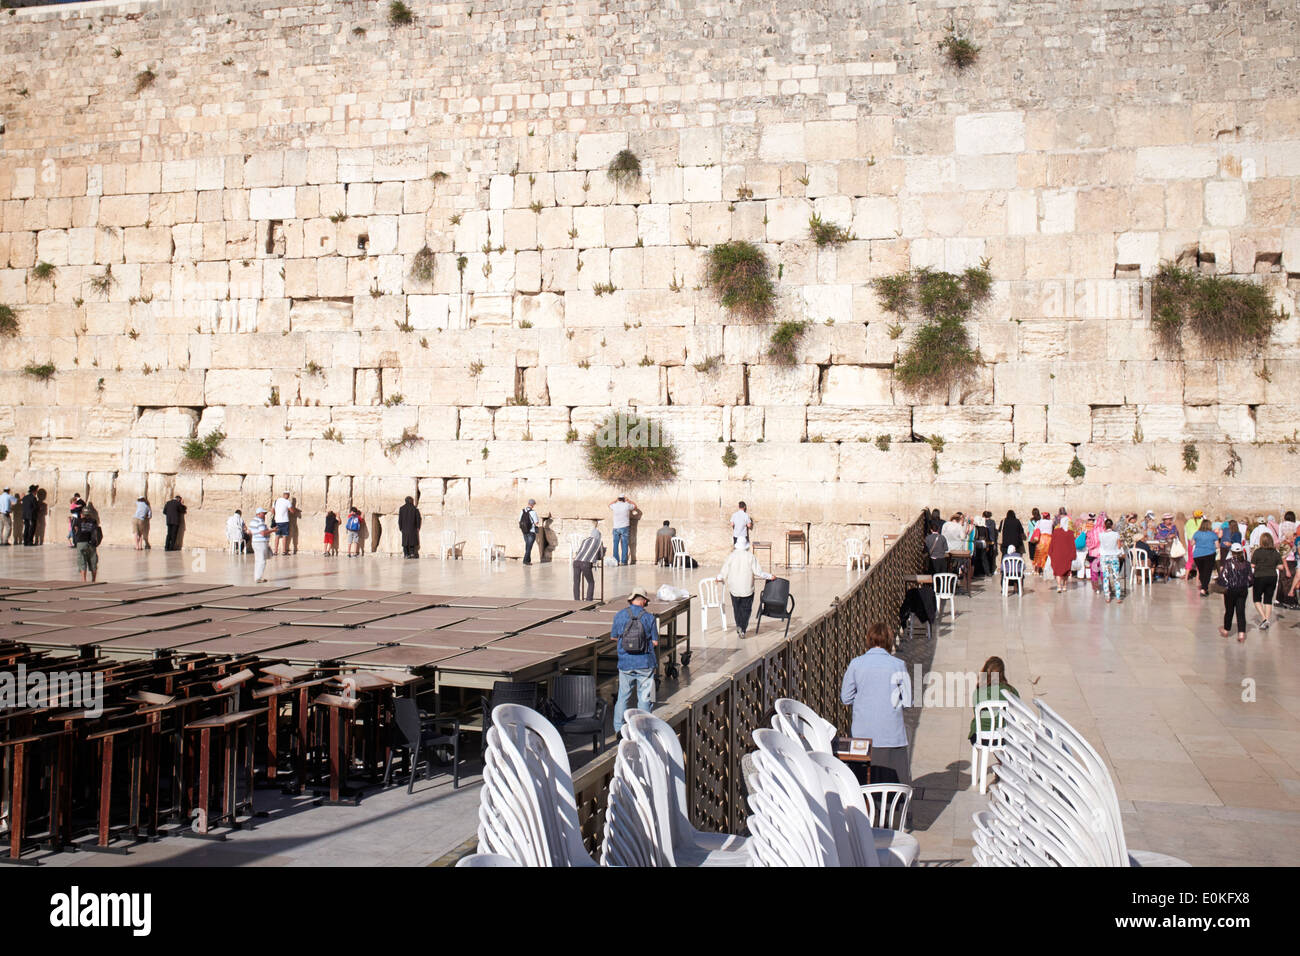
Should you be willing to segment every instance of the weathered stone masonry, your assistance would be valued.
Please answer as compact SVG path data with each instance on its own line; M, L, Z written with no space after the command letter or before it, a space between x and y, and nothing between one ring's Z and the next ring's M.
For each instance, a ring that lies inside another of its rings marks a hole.
M489 526L517 552L516 507L531 494L565 531L604 511L615 490L589 479L571 429L584 436L615 406L658 415L681 451L683 481L638 497L651 523L668 516L710 552L730 542L723 519L741 496L752 503L762 539L807 522L817 558L836 561L849 525L891 532L922 503L1000 510L1013 506L1277 509L1293 504L1300 354L1295 317L1278 325L1267 361L1161 354L1144 319L1104 304L1114 279L1148 275L1167 257L1264 281L1290 314L1300 279L1300 108L1297 4L1286 2L823 2L810 9L764 3L413 1L414 26L389 27L384 3L90 3L0 12L0 299L18 310L22 336L0 341L0 432L10 484L42 483L56 505L86 489L109 517L109 542L127 541L131 503L145 489L156 507L175 489L190 501L189 543L218 544L225 515L291 489L306 508L303 543L315 547L326 507L392 515L405 495L418 493L430 534L454 522L463 537ZM869 286L871 278L922 265L955 271L987 257L997 281L995 301L972 330L985 364L971 384L940 399L905 394L890 370L902 345ZM732 237L760 243L780 272L778 317L813 321L792 370L769 363L769 328L731 321L702 286L705 250ZM181 443L219 427L229 435L211 474L182 468ZM977 65L959 74L936 49L953 19L982 48ZM819 250L807 237L812 213L852 229L855 241ZM641 159L641 183L616 189L603 170L623 147ZM431 282L411 277L413 258L426 243L436 255ZM21 370L48 361L57 372L45 383ZM1185 441L1201 454L1196 472L1183 471ZM409 429L421 439L400 452L384 452ZM1079 483L1065 475L1076 452L1088 471ZM935 472L926 435L946 439ZM996 470L1003 454L1024 464L1008 476ZM107 296L90 285L111 265ZM740 463L721 464L727 442Z

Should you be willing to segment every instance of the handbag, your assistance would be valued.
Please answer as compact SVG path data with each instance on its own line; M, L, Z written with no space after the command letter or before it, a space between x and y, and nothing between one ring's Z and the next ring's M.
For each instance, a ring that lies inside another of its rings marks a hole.
M1175 538L1171 541L1170 548L1170 557L1173 559L1181 559L1186 557L1186 549L1179 539Z
M1040 540L1041 534L1041 529L1035 528L1030 537L1029 540L1030 543L1036 543Z

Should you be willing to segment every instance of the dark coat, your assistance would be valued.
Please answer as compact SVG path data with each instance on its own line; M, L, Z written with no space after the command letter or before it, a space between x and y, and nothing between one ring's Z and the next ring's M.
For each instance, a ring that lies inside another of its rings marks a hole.
M187 511L187 506L173 498L166 503L163 508L163 512L165 517L165 523L169 525L180 525L182 517Z
M39 509L39 502L35 494L28 492L21 500L22 518L29 520L34 520L37 516Z
M402 537L402 547L419 548L419 531L422 521L422 517L416 505L412 504L403 504L398 513L398 527Z
M1014 545L1019 553L1024 551L1024 529L1018 517L1004 520L1001 533L1003 545Z

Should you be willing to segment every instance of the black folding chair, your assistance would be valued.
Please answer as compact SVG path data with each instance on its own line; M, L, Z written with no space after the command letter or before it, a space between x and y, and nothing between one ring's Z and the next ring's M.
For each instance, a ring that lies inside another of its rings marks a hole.
M766 583L760 598L755 627L755 634L757 634L763 617L786 620L785 636L788 637L790 622L795 606L795 600L790 593L790 584L787 579L775 578Z
M395 698L394 703L394 722L385 769L384 788L388 787L391 779L393 758L397 750L405 750L409 773L408 793L412 792L420 767L430 768L432 762L421 757L439 747L452 747L453 790L459 787L460 733L459 721L447 718L436 718L420 710L416 701L410 698ZM450 726L451 733L441 733L439 727Z
M547 702L547 715L566 738L573 735L591 736L594 754L603 748L605 736L605 723L608 701L597 694L595 677L591 675L563 675L553 679L551 683L551 696Z

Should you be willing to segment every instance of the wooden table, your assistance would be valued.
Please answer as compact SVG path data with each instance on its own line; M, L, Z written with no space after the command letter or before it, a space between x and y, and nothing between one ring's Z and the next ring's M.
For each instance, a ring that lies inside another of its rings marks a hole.
M963 587L968 597L971 593L971 581L973 573L972 558L972 552L967 550L950 550L947 555L953 563L953 567L958 579L958 585Z
M750 550L754 553L756 560L758 551L763 550L767 551L767 566L764 570L768 573L771 573L772 563L772 541L752 541ZM760 561L760 568L762 566Z
M809 537L806 531L799 529L785 531L785 565L788 571L795 567L791 562L791 551L792 545L799 545L803 551L803 560L799 568L806 568L809 563Z

